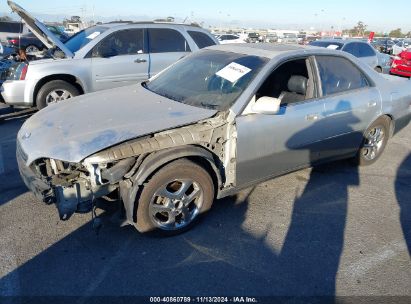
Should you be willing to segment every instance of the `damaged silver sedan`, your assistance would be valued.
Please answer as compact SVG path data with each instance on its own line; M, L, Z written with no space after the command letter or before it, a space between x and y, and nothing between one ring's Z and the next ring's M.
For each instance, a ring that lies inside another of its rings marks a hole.
M209 210L214 200L233 194L242 189L283 174L321 163L344 158L353 158L360 166L374 163L382 153L390 137L407 125L411 118L411 81L378 74L349 54L323 49L293 46L251 45L226 45L208 48L181 60L150 80L128 87L99 92L72 99L49 107L36 114L24 124L18 135L17 157L21 174L27 186L44 202L56 204L61 220L68 220L75 212L90 212L96 198L117 196L122 200L127 221L141 232L160 231L167 233L181 232L190 227L200 215Z

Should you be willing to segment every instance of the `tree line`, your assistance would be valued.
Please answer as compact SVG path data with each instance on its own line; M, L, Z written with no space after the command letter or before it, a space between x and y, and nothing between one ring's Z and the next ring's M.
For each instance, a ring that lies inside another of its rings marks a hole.
M364 37L368 37L371 32L368 28L368 27L364 22L360 21L359 21L356 26L355 26L351 29L349 29L343 30L343 34L347 34L351 36ZM411 31L404 33L401 28L396 28L387 33L379 32L375 32L375 36L379 37L383 37L385 36L393 38L411 38Z

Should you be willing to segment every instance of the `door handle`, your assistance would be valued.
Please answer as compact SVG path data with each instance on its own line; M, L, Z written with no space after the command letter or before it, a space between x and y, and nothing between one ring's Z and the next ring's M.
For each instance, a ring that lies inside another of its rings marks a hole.
M148 60L144 59L139 58L134 61L136 63L146 63L147 61Z
M306 116L306 120L309 121L316 121L320 119L320 114L310 114Z
M377 106L377 102L373 101L368 103L368 107L376 107Z

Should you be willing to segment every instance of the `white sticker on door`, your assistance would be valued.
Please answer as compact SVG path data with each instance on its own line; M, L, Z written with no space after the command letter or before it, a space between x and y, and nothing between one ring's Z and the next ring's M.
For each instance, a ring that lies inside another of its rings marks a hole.
M248 68L239 64L233 62L228 65L216 73L216 75L225 79L233 83L237 81L251 71L252 70Z

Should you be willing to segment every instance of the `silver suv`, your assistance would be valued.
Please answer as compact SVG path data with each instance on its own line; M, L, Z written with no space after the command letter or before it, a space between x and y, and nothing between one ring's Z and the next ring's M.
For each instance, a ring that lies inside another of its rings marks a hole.
M40 22L19 6L12 1L8 1L9 6L24 20L30 29L49 49L46 53L40 54L43 58L26 62L16 62L8 72L4 73L5 77L1 90L5 103L12 105L26 107L36 106L41 109L50 104L79 95L100 90L129 85L149 78L193 51L219 43L209 32L196 26L168 23L112 23L99 25L83 30L64 43L58 39Z

